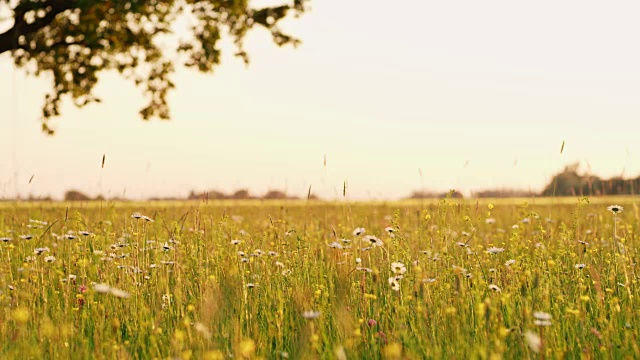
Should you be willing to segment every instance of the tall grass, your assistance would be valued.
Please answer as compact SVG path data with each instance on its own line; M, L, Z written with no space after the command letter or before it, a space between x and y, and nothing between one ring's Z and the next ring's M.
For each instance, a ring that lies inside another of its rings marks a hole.
M531 204L522 200L499 203L445 200L420 204L414 202L341 205L330 203L216 203L52 204L13 204L0 207L0 237L11 238L0 243L0 358L190 359L265 358L313 359L444 358L634 358L638 353L639 306L637 285L638 209L631 197L589 203L587 199ZM613 200L626 208L617 217L615 239L613 214L605 209ZM366 235L376 236L385 245L372 247L361 239ZM405 264L406 273L393 273L391 263ZM356 227L365 227L365 235L352 235ZM137 211L154 221L130 217ZM35 248L49 248L36 255ZM29 241L19 236L33 234Z

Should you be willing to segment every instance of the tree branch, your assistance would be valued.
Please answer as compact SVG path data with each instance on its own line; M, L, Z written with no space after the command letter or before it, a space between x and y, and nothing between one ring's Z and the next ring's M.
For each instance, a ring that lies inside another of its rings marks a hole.
M24 17L25 13L22 11L15 11L14 22L13 27L0 35L0 54L9 51L19 49L18 38L22 35L27 35L36 32L52 23L57 15L75 6L75 1L63 0L51 0L41 4L41 10L50 7L50 11L42 18L36 18L34 22L28 24Z

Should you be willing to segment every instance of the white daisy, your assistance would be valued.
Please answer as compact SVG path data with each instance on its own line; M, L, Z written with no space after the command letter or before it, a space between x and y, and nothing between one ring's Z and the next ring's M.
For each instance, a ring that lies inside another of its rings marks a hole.
M406 267L403 263L399 262L394 262L391 265L391 267L392 271L396 274L402 274L406 273Z
M314 319L318 318L321 314L321 312L319 311L315 311L312 310L308 311L304 311L302 316L306 319Z
M541 349L542 342L539 336L535 333L529 330L525 331L524 336L526 342L532 351L536 352L534 353L539 353Z
M395 277L389 277L388 280L389 285L391 286L392 290L397 291L401 290L400 289L400 284L397 278Z
M607 210L613 213L616 215L620 212L622 212L624 208L622 206L618 205L612 205L608 207L607 206Z
M492 254L497 254L502 252L506 250L503 248L493 247L489 247L486 251L487 253Z
M383 246L383 242L378 238L372 235L368 235L363 237L363 241L368 243L373 247L378 247Z

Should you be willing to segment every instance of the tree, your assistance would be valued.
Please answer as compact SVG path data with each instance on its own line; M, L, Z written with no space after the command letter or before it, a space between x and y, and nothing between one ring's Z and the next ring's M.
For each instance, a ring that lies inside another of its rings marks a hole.
M65 192L64 199L66 201L87 201L92 199L87 195L79 191L75 190L69 190Z
M65 97L70 97L78 108L101 100L91 93L98 81L98 74L105 70L115 70L141 88L149 102L139 113L146 120L153 118L170 119L170 112L167 103L167 92L174 87L171 77L176 63L167 56L174 50L181 64L205 73L211 72L220 61L221 51L217 46L222 36L227 33L233 40L237 49L236 55L248 64L250 58L242 46L247 32L259 26L270 32L276 45L298 44L299 40L282 32L278 23L292 13L297 16L307 11L306 0L291 0L286 4L261 8L252 8L247 0L0 0L0 15L0 28L9 28L0 35L0 54L10 52L16 66L36 76L47 71L53 75L53 83L42 110L42 130L50 135L54 132L47 124L47 120L60 114L60 101ZM179 45L174 49L160 48L156 40L172 33L171 24L180 16L188 16L193 24L187 31L189 37L179 40Z

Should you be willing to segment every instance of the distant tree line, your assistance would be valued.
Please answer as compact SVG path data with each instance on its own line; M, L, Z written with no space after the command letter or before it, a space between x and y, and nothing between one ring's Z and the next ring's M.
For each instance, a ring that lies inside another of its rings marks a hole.
M580 164L575 163L565 167L563 171L555 175L542 192L542 196L587 196L610 195L637 195L640 191L640 177L625 179L620 176L604 179L594 175L579 172Z
M226 194L222 192L215 190L200 192L191 191L187 197L153 197L147 200L154 201L165 200L163 201L174 200L222 200L226 199L235 200L249 200L253 199L262 200L296 200L301 198L295 196L291 196L282 191L276 190L270 190L261 196L255 196L245 189L241 189L230 194ZM91 197L88 195L77 190L70 190L64 193L64 201L80 201L101 200L105 200L104 196ZM310 194L308 199L315 200L320 200L316 195ZM128 199L120 198L111 198L108 200L119 201L125 201Z
M562 171L553 176L551 180L541 192L504 188L476 191L471 193L472 198L494 198L527 197L570 196L633 195L640 193L640 177L625 179L619 176L608 179L603 179L594 175L580 172L580 163L575 163L565 167ZM270 190L260 196L253 195L246 189L241 189L229 194L215 190L200 192L191 191L186 197L153 197L148 200L199 200L203 201L212 200L295 200L300 198L295 196L291 196L282 191L276 190ZM412 199L450 198L464 198L460 191L438 192L421 190L412 192L407 198ZM80 191L73 189L64 193L64 201L78 201L107 200L102 196L92 197ZM30 195L23 200L32 201L52 201L51 196L38 196ZM127 201L127 199L118 197L110 197L110 201ZM309 194L309 200L320 200L315 194ZM0 199L0 201L8 201L16 199Z
M454 190L447 192L438 192L426 191L423 190L419 191L415 191L407 198L412 199L424 199L441 198L445 198L449 197L454 198L463 198L463 196L458 190Z
M640 176L632 179L625 179L620 176L607 179L603 179L597 176L579 171L580 167L580 163L575 163L567 166L560 172L553 176L550 181L541 192L505 188L499 189L492 189L472 192L472 198L494 198L529 197L572 196L636 195L640 193ZM441 193L425 191L414 191L408 198L412 199L423 198L440 198L445 197L448 193ZM459 192L455 192L453 197L463 197Z

